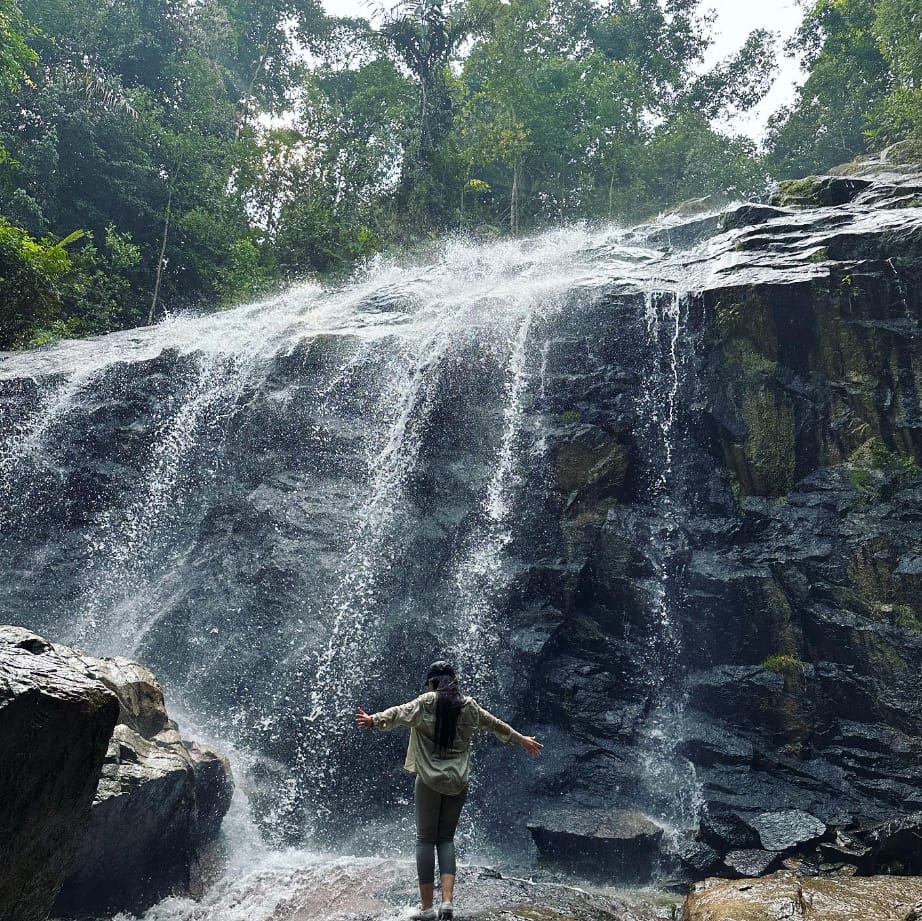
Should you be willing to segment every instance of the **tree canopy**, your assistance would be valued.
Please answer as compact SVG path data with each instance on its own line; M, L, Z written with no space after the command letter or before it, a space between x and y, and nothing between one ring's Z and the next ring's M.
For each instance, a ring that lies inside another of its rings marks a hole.
M815 0L789 50L801 56L809 74L795 102L772 119L767 148L718 127L721 120L755 106L772 84L775 50L771 34L755 31L735 55L706 68L713 22L696 0L394 0L367 19L330 17L316 0L0 0L0 348L20 347L156 321L165 310L223 308L305 274L339 274L376 250L459 230L485 235L515 234L570 220L640 220L687 198L759 196L771 177L812 172L902 139L922 136L922 14L916 0Z

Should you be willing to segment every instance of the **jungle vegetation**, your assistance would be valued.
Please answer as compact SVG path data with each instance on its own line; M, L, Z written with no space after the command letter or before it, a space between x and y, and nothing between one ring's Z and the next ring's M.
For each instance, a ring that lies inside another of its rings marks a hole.
M359 260L385 247L408 246L455 230L485 236L522 233L573 220L641 220L688 198L759 196L773 177L805 175L904 139L922 139L922 9L917 0L819 0L806 6L802 27L785 53L800 54L808 75L793 105L773 116L765 145L728 133L720 124L755 105L771 86L777 50L770 34L756 31L733 57L705 68L713 19L693 0L405 0L369 11L369 18L331 18L317 0L0 0L0 349L20 348L154 322L167 310L224 308L300 277L342 275Z

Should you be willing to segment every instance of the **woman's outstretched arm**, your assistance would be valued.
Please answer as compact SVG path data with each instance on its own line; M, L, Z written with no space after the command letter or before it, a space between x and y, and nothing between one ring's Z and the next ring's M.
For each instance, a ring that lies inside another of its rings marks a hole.
M355 720L358 728L375 728L386 731L393 729L399 726L414 727L418 724L422 711L422 704L426 696L425 694L409 702L392 707L375 714L369 714L359 707L356 713Z
M509 725L493 715L478 704L476 704L479 714L479 727L490 732L504 743L515 743L520 745L531 755L535 756L540 755L543 745L533 737L524 736L516 731Z

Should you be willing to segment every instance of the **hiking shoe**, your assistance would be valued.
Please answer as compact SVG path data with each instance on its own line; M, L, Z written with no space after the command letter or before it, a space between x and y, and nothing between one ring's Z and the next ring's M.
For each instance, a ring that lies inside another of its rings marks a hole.
M409 916L410 921L437 921L438 913L434 907L428 909L424 909L419 905Z
M441 903L438 915L439 921L452 921L453 917L453 906L451 901Z

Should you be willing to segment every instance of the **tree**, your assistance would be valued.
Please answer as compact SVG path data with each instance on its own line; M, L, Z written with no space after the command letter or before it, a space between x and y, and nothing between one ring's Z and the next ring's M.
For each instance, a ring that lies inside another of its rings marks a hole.
M675 0L663 6L656 0L609 0L601 5L580 0L513 0L495 6L487 35L475 44L465 62L463 77L466 89L463 128L470 177L489 183L500 219L517 232L519 226L593 216L644 216L665 203L661 195L669 185L672 199L689 197L674 187L681 177L658 183L651 140L659 138L679 139L686 130L688 146L702 143L704 131L712 134L709 150L723 145L705 121L730 110L749 108L766 93L774 59L769 35L755 32L737 55L700 77L694 71L708 45L708 19L699 15L695 0ZM732 153L717 161L728 165L753 152L739 143ZM740 185L736 175L727 178L728 185Z
M891 74L874 35L877 0L818 0L807 12L804 21L790 46L791 53L801 53L808 76L793 105L781 111L770 120L768 141L772 170L780 176L799 176L820 172L866 151L869 147L867 132L879 121L882 103L889 90Z
M339 272L380 245L380 240L397 237L402 232L392 211L403 160L412 142L417 99L413 84L389 60L375 59L354 69L319 69L303 95L296 139L298 156L286 155L291 164L286 179L286 196L274 225L274 245L280 265L293 276L308 271Z
M448 81L448 65L462 43L477 25L477 19L466 4L444 0L404 0L386 13L380 34L417 81L419 96L418 124L414 147L406 161L409 168L427 169L451 127L453 107Z
M922 140L922 10L916 0L880 0L874 25L874 32L881 52L888 65L892 79L892 87L883 104L873 135L878 145L912 137Z
M235 134L238 138L249 123L252 111L257 110L276 116L286 108L291 90L303 80L306 68L301 51L307 50L317 53L330 33L330 24L318 0L211 0L210 5L200 13L214 39L213 57L224 57L232 98L238 110Z

